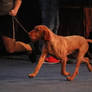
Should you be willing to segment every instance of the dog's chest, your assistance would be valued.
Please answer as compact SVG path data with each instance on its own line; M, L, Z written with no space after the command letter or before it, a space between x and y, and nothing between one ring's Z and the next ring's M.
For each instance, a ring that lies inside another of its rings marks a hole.
M53 44L49 43L48 42L47 46L46 46L49 54L53 54L55 52Z
M61 57L61 54L62 56L64 52L62 48L61 49L61 45L53 43L52 44L51 42L47 44L47 47L48 53L57 57Z

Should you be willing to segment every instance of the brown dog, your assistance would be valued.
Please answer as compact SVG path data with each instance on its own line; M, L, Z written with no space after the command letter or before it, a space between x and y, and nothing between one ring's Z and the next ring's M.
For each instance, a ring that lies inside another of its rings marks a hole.
M90 63L88 58L86 57L84 57L88 50L89 46L88 47L88 42L92 42L92 40L88 39L83 38L85 37L74 35L75 36L70 36L62 37L64 36L59 36L53 33L50 29L43 25L40 25L36 26L30 33L29 31L29 36L32 41L36 41L41 39L44 40L44 45L42 50L42 54L41 55L38 63L33 73L28 75L30 76L28 77L35 77L38 73L42 65L45 60L45 56L46 57L48 53L59 58L61 60L62 68L61 66L62 70L61 73L66 76L68 76L67 79L69 80L73 80L78 73L80 65L83 61L85 62L87 66L89 71L92 71L92 67ZM78 50L78 54L77 61L74 73L70 76L69 77L70 73L68 72L66 72L66 65L68 60L67 55L71 54L73 50Z

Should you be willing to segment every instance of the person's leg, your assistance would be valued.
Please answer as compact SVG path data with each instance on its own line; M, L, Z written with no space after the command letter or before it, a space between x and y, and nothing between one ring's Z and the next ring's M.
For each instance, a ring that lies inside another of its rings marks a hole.
M32 50L31 46L28 44L18 41L17 41L14 39L10 38L6 36L3 36L2 38L6 51L10 53L19 52L28 51L26 52L31 52Z
M42 1L44 0L39 0L41 13L41 23L42 25L46 25L48 27L55 33L57 33L59 26L59 4L58 6L59 1L55 0L46 0Z
M37 56L36 51L35 53L36 49L35 51L34 46L32 46L33 44L32 43L28 44L24 43L20 41L15 41L17 40L4 36L2 38L5 48L7 52L13 54L11 53L20 52L25 52L26 51L29 58L32 63L36 62Z
M7 52L11 54L17 52L28 52L25 54L27 54L31 62L35 62L36 60L36 54L34 54L33 46L34 47L33 45L32 47L32 43L27 44L19 41L16 41L16 39L13 39L13 35L12 31L13 33L12 29L13 31L12 26L13 26L12 23L12 17L8 15L4 15L6 16L0 16L0 24L3 24L1 25L0 26L0 36L3 42L3 44Z

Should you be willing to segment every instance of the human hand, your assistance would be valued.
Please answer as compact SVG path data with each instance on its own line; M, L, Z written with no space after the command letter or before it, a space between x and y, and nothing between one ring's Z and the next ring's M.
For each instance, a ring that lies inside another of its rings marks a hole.
M13 9L9 12L9 15L14 16L16 16L18 11Z

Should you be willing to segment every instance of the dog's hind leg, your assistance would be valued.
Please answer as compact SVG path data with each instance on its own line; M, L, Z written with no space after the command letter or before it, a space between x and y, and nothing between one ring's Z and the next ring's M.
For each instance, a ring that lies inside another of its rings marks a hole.
M78 60L76 64L75 70L73 74L72 75L72 76L67 77L67 80L71 81L72 80L75 78L79 71L80 63L81 65L81 60Z
M79 53L77 59L77 61L74 73L73 72L72 76L67 77L67 80L71 80L70 81L74 79L78 73L79 71L80 64L81 64L83 60L86 62L87 62L89 69L91 67L88 62L86 58L84 60L84 57L86 53L88 50L87 46L88 48L88 44L85 44L84 46L83 44L79 50Z
M87 65L89 72L92 72L92 66L89 61L89 58L85 57L84 56L83 60Z

